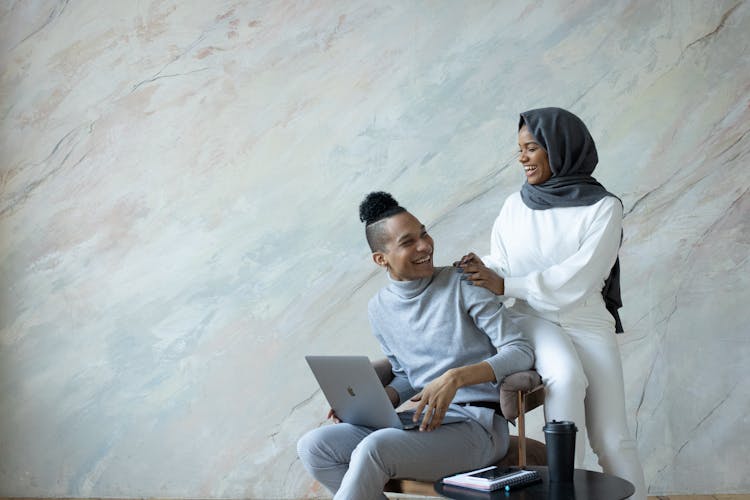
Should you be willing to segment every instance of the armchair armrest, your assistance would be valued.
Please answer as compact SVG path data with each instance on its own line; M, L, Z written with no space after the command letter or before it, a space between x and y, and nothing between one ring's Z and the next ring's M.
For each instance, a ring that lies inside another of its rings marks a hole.
M508 420L515 420L519 415L536 407L543 403L543 387L541 377L534 369L510 374L502 382L500 388L500 403L503 416ZM521 403L518 396L519 390L526 395L525 401ZM537 397L536 391L541 391L541 399L529 397L533 394ZM519 408L520 403L524 405L524 408Z

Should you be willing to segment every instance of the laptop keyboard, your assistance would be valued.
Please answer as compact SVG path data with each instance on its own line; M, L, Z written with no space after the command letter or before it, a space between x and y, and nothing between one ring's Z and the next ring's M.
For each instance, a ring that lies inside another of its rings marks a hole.
M413 422L412 418L415 413L415 410L404 410L406 411L396 412L402 424L406 428L413 428L419 425L427 412L424 412L417 423ZM443 418L442 424L447 424L463 422L469 418L461 416L447 416Z

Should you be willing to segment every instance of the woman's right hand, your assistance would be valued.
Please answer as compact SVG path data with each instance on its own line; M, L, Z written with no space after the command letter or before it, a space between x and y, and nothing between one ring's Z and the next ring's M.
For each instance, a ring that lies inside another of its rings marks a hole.
M480 286L485 288L497 295L504 295L504 279L492 270L485 266L482 260L475 253L471 252L462 257L460 261L454 262L454 266L459 268L465 274L467 279L474 285Z
M477 255L472 252L466 254L459 260L454 262L452 266L461 268L465 265L475 263L483 264L482 260Z

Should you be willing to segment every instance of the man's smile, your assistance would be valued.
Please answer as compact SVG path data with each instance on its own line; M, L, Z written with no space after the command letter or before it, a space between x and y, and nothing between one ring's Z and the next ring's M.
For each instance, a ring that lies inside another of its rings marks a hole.
M426 256L421 258L412 262L415 264L423 264L431 261L431 256L429 255Z

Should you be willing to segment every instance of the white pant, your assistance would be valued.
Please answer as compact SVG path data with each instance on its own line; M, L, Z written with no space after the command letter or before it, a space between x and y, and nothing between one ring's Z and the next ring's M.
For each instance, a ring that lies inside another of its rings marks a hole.
M446 475L483 467L503 457L508 450L508 433L507 420L495 415L491 433L474 420L441 426L433 431L421 432L417 430L383 429L378 430L343 423L323 426L307 433L297 442L298 455L306 469L333 494L335 499L368 500L381 500L386 498L383 494L383 487L390 478L405 478L434 481Z
M546 420L570 420L576 423L578 430L576 444L576 467L582 464L585 451L585 436L588 431L590 444L603 470L628 480L635 486L636 491L632 498L646 500L646 491L644 477L635 442L632 438L627 425L621 358L615 337L613 323L605 308L606 318L591 308L563 315L544 313L547 320L540 318L540 314L520 300L511 309L515 322L535 347L536 367L546 386L544 410Z

